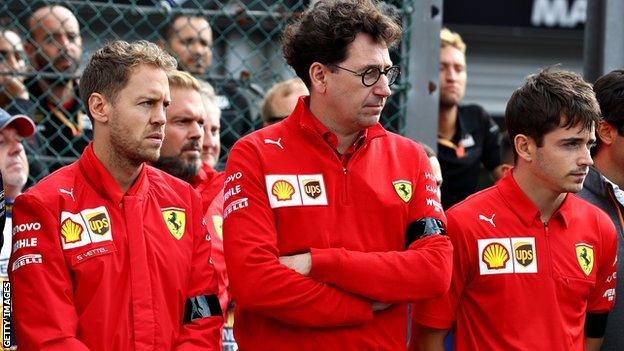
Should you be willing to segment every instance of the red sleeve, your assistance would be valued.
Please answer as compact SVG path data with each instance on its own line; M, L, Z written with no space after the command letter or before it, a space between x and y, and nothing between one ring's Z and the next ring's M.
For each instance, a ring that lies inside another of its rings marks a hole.
M208 233L203 214L201 199L197 193L189 188L192 198L194 241L194 251L191 276L187 293L187 299L204 296L215 301L218 307L218 297L217 275L210 259L211 249L211 238ZM223 324L223 317L218 308L216 310L212 310L201 318L194 319L190 321L183 321L177 341L175 350L212 350L216 351L220 349L220 331Z
M599 251L601 257L596 257L598 267L597 268L596 283L590 294L587 308L588 312L595 313L604 313L608 312L612 309L615 302L617 259L616 260L617 248L617 234L614 226L610 219L605 214L603 218L598 221L602 238L601 247Z
M332 327L361 324L372 320L372 306L370 301L304 276L279 263L279 255L274 215L269 205L258 155L250 144L244 141L238 143L230 153L226 168L225 192L223 232L225 255L232 295L238 306L290 324L312 327Z
M453 211L448 214L448 228L447 233L453 245L453 269L450 289L443 295L439 297L415 302L413 306L414 325L420 324L431 328L442 329L450 329L456 318L456 312L459 301L463 293L464 288L468 283L471 270L470 264L476 260L471 254L477 250L466 240L466 236L462 231L460 222L462 218L455 218Z
M60 232L58 221L59 215L50 212L41 202L29 195L22 195L17 197L13 207L13 225L14 231L13 242L20 240L30 243L12 253L9 264L9 273L12 289L14 319L19 348L26 350L89 350L86 346L76 338L76 334L78 319L73 300L73 286L66 265L59 238Z
M412 242L407 250L382 252L362 252L346 250L342 248L312 249L312 268L309 276L320 281L332 284L350 292L381 302L404 302L443 295L448 289L450 284L452 267L452 246L447 237L442 235L432 235ZM422 149L416 149L416 153L413 157L418 159L419 174L415 175L416 182L413 186L412 197L409 203L409 223L425 218L435 218L445 224L446 220L435 191L437 187L431 169L430 163ZM386 235L397 235L395 232Z

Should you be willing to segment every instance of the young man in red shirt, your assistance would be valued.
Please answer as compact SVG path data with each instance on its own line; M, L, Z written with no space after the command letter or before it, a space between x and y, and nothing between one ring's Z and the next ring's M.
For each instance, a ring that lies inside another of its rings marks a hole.
M445 292L450 281L452 251L448 238L443 236L445 221L429 161L422 147L413 141L386 131L378 122L383 107L399 74L399 68L392 65L388 50L400 38L401 30L395 22L382 14L372 1L319 1L304 13L300 19L286 29L283 45L284 57L310 89L310 97L300 98L294 112L284 120L241 139L232 150L228 159L224 192L224 245L231 288L236 305L234 333L241 350L406 350L407 302L437 296Z
M590 148L595 142L595 124L600 118L600 111L591 87L578 74L554 69L548 69L528 77L526 83L513 94L506 108L506 124L515 155L516 166L494 186L472 196L447 211L449 221L448 232L454 247L454 270L451 288L445 297L420 302L414 306L414 329L412 346L414 350L443 350L443 339L448 329L455 327L455 350L549 350L553 351L598 350L608 314L613 305L615 296L616 238L614 227L607 215L596 207L571 194L581 190L584 178L593 162L590 156Z

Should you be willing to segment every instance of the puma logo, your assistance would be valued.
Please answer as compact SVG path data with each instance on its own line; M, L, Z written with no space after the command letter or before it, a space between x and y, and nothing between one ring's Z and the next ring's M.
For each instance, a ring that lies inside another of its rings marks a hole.
M265 138L264 141L265 144L272 144L276 145L283 150L284 148L281 144L281 138L278 138L277 141L271 139Z
M73 189L72 187L69 191L65 189L61 188L59 188L59 192L71 196L72 199L75 203L75 199L73 193Z
M479 220L482 220L488 222L494 227L496 227L496 226L494 222L494 218L495 214L496 213L492 214L491 218L489 218L481 214L478 216Z

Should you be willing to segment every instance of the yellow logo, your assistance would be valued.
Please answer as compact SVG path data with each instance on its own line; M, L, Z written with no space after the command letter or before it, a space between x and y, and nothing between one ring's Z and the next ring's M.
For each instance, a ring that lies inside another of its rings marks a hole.
M68 217L61 225L61 233L63 237L65 244L74 243L80 241L82 232L84 231L81 225L75 222Z
M397 180L392 183L397 194L405 203L409 202L412 196L412 184L410 181L402 180Z
M171 234L173 236L177 239L181 239L184 234L185 230L185 213L184 209L172 207L168 208L161 209L161 210L165 223Z
M581 243L583 244L576 244L576 254L578 262L585 275L588 276L590 275L593 269L594 261L594 254L593 247L590 245Z
M284 201L291 200L295 192L295 190L292 184L285 180L277 180L273 185L271 189L272 194L276 197L278 201Z
M505 268L506 263L509 259L509 254L506 248L502 245L498 243L491 243L485 247L482 254L482 258L483 262L487 265L488 269L500 269Z
M109 219L106 214L107 213L102 212L98 212L87 216L88 224L93 233L100 235L104 235L108 232L110 228Z
M217 215L213 215L212 218L215 231L219 238L222 240L223 238L222 230L223 220L222 216Z

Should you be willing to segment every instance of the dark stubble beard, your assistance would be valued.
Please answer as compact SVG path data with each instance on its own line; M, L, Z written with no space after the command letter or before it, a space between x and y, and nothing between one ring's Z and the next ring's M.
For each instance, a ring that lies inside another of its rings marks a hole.
M192 181L194 177L198 174L200 169L201 163L199 158L191 162L187 162L183 160L180 156L171 157L167 157L161 156L153 165L169 174L174 176L189 183Z

